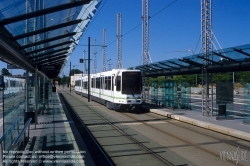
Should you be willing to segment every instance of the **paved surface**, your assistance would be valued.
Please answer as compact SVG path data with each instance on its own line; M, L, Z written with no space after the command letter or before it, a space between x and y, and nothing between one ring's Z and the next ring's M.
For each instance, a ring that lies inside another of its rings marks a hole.
M87 108L88 107L96 111L112 122L123 131L129 134L144 145L153 150L172 163L179 164L181 162L190 165L235 165L236 163L239 165L249 165L249 142L216 132L202 128L194 126L195 123L204 125L205 123L194 116L198 115L202 118L207 119L216 117L204 117L197 112L182 110L174 110L176 111L166 113L167 109L163 110L155 109L156 110L151 109L150 112L143 112L139 114L124 112L118 112L108 109L104 106L94 102L87 102L86 98L75 94L73 90L71 93L64 93L64 95L81 118L114 162L118 165L161 165L154 158L146 153L135 144L124 138L122 134L117 132ZM158 114L165 112L167 117L168 116L174 119L165 118L152 112L159 111ZM195 113L193 118L185 117L187 112ZM209 128L213 127L217 129L222 126L215 126L211 123ZM237 154L236 158L232 158L231 154ZM185 124L180 121L175 121L180 119L186 122ZM193 121L188 124L187 123L190 118ZM223 120L218 122L231 122Z
M38 123L35 129L35 125L30 125L30 141L27 146L25 150L31 152L26 154L32 156L32 159L28 163L39 162L29 165L40 165L39 163L44 163L44 166L50 165L54 165L67 166L72 164L76 166L81 165L86 165L90 166L95 165L87 149L85 144L81 138L70 116L67 111L63 109L63 106L60 101L57 93L52 93L52 96L50 96L50 102L47 109L44 113L44 115L38 115Z
M250 141L250 125L244 124L243 123L243 119L225 120L216 120L216 116L210 117L212 116L202 116L202 113L197 111L183 110L175 110L164 108L153 108L149 110L151 112L166 116L174 119L177 120L187 123L201 127L221 133L245 140Z

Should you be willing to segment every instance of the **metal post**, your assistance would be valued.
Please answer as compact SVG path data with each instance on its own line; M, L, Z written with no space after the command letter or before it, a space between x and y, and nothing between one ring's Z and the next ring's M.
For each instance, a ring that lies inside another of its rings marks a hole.
M83 52L83 68L82 76L83 78L83 74L85 69L84 67L85 61L84 55L85 57L85 49Z
M43 93L42 91L43 95L43 112L45 109L45 74L43 77Z
M122 68L122 15L123 14L119 13L117 15L117 68L120 69Z
M94 73L97 73L97 41L95 38L94 43L95 41L94 46L95 44L94 51Z
M28 77L29 73L26 69L26 78L25 93L25 100L26 104L25 107L25 111L28 112L29 110L29 102L28 97L29 93L28 95L29 88L28 90L29 86L29 75Z
M30 125L29 123L28 129L28 133L27 140L28 138L27 142L28 144L29 140L29 135Z
M103 72L106 71L106 29L103 29L103 71L102 69Z
M214 105L213 101L214 103L213 99L214 101L213 97L214 93L213 95L213 75L211 72L211 84L212 88L211 86L212 89L211 90L212 94L211 99L212 103L211 101L211 116L213 116L213 105Z
M90 37L88 37L88 102L90 102Z
M0 148L1 152L0 150L1 153L0 158L1 156L1 160L0 160L2 165L6 164L4 163L3 162L3 151L2 140L0 143Z
M37 67L36 66L35 73L35 97L34 95L35 99L35 128L36 130L37 118L37 111L38 103L37 105L38 99L37 101L38 94L37 96L37 91L38 87L37 89L38 83L37 79L38 81L38 73L37 75L38 71Z
M25 147L25 137L26 135L24 131L23 141L22 148L23 151ZM19 134L19 133L18 132L18 134Z
M234 75L234 71L233 73L233 86L235 81Z
M69 74L70 80L69 84L70 88L70 94L71 92L71 61L70 64L70 70Z
M197 84L197 73L196 75L196 86Z

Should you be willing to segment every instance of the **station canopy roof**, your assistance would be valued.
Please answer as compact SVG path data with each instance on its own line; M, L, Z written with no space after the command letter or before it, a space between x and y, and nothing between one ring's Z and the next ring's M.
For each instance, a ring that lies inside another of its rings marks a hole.
M65 65L71 54L78 43L82 35L85 31L100 4L101 0L25 0L0 0L0 59L10 64L15 65L23 69L34 73L36 66L40 72L44 74L49 78L53 78L57 77Z
M238 71L250 71L250 44L245 45L239 46L218 50L206 53L208 58L201 53L177 59L173 59L147 64L149 65L142 65L134 67L128 69L138 69L142 71L145 77L166 76L190 74L202 74L202 68L206 68L209 73L231 72Z

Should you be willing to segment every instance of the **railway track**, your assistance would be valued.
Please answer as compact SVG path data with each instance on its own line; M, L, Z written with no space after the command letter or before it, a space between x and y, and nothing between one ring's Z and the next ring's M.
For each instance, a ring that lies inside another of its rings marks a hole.
M124 129L123 124L134 123L141 123L138 120L134 121L118 121L106 115L101 112L100 107L104 106L97 104L82 103L82 96L79 100L79 96L74 94L68 94L63 96L68 100L69 97L75 101L71 106L78 115L84 124L95 137L98 142L102 147L110 158L111 158L115 165L172 165L190 165L190 163L187 163L186 160L173 160L173 163L166 158L162 154L166 153L166 148L152 145L152 141L149 140L145 137L140 136L139 134L130 129L126 127ZM78 110L80 107L85 109L85 113L82 112L82 110ZM152 121L160 121L163 119L156 119ZM179 159L182 157L178 156L176 157ZM171 153L171 157L175 156Z
M246 152L249 152L250 143L217 133L205 130L195 126L172 120L162 116L151 113L134 114L123 112L117 112L109 110L105 107L94 102L88 103L85 98L82 97L73 93L70 94L66 92L64 95L67 100L69 100L72 107L95 138L99 144L111 159L115 165L134 165L138 164L147 165L225 165L249 165L249 161L239 161L227 158L229 156L221 156L223 151L226 152L232 152L239 150ZM247 154L245 159L250 158L249 154Z
M234 148L234 150L240 147L242 152L245 152L250 151L250 143L243 140L235 139L235 138L211 131L205 131L199 128L200 127L193 126L189 124L183 123L177 123L173 120L174 121L168 121L168 125L170 124L176 127L185 129L186 130L191 132L189 133L194 133L194 132L204 137L207 137L213 139L219 144L225 144L224 149ZM144 122L133 116L133 114L124 113L122 114L134 120L139 120L144 125L148 126L153 129L170 136L198 149L214 156L214 157L218 157L218 151L212 149L207 147L202 144L196 143L193 141L185 138L177 134L173 134L173 132L168 132L170 131L163 130L153 125L146 122ZM145 114L151 119L158 119L162 116L161 115L157 115L153 113ZM237 158L235 163L235 160L229 160L226 162L228 162L234 165L237 161ZM237 163L237 165L242 165L238 163ZM243 164L244 165L248 163Z

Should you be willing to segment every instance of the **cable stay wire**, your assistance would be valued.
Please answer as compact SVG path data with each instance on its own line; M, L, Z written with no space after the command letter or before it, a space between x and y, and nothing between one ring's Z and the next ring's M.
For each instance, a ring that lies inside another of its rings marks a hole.
M105 0L105 1L102 6L101 6L99 10L96 11L98 11L94 16L93 20L91 21L89 26L87 28L83 35L84 36L95 20L101 11L102 9L105 5L107 1L108 0ZM87 9L86 10L90 13Z
M151 16L149 19L151 19L166 9L171 6L176 2L179 0L176 0L171 3L167 5L163 8ZM122 35L122 37L123 37L127 35L132 32L132 31L136 29L142 25L142 23L141 23L137 25L133 28ZM107 47L116 42L118 40L116 39L114 40L105 46ZM97 51L97 53L101 51L103 49L101 49Z

